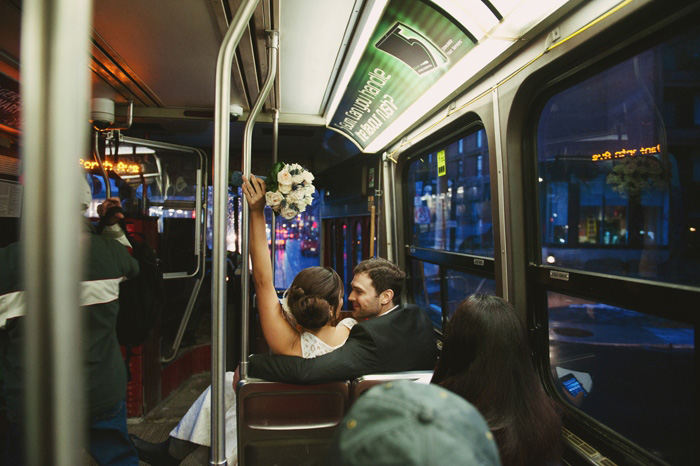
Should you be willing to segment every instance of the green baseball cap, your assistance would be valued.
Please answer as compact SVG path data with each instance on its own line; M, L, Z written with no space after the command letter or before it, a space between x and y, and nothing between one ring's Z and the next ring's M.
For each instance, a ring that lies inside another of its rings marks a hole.
M354 404L337 430L329 452L328 465L451 465L500 465L497 447L485 421L475 407L461 397L437 385L416 383L409 381L395 381L374 387L363 394Z

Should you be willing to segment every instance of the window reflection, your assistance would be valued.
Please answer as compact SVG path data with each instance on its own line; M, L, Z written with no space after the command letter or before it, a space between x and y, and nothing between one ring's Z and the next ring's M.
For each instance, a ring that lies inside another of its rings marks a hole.
M693 455L693 418L689 413L692 409L695 391L694 376L694 326L644 314L627 309L550 292L548 298L550 365L553 378L559 392L565 400L582 411L672 464L691 464Z
M434 326L442 329L442 315L439 265L413 260L412 288L415 304L427 312Z
M238 251L240 248L236 227L240 222L240 217L242 209L241 200L241 193L240 188L233 188L229 186L228 190L226 239L226 251ZM207 221L206 242L209 249L213 249L213 189L210 185L207 190ZM236 213L238 213L238 221L236 221ZM268 232L268 241L269 239L269 230Z
M413 215L409 222L412 233L411 243L420 247L466 253L489 257L493 257L493 232L492 228L489 159L485 130L481 129L442 148L412 160L408 170L408 192L413 205ZM439 169L444 170L444 175L439 176Z
M496 295L496 284L495 280L466 273L454 270L448 270L446 279L447 283L447 320L451 318L460 302L473 294L483 294Z
M694 285L700 284L700 154L697 149L700 132L695 116L700 114L700 100L694 98L693 88L700 85L700 61L693 49L700 39L698 28L620 63L553 96L544 107L537 130L539 169L540 216L543 262L576 269Z

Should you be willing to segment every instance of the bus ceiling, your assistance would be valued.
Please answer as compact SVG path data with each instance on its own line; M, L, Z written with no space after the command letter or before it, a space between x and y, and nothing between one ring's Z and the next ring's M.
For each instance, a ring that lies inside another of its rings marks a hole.
M317 131L313 137L328 150L328 140L338 133L354 143L351 151L377 152L396 142L406 131L417 124L416 114L425 118L448 105L461 92L498 64L499 58L521 45L527 38L546 29L583 0L433 0L260 0L235 54L232 75L231 105L241 109L239 119L245 119L266 77L266 29L280 31L279 75L259 117L261 122L270 122L273 109L280 109L280 124L326 128L333 131ZM93 2L92 69L93 97L114 99L118 113L126 111L125 102L134 101L133 115L135 123L190 121L197 132L203 129L202 120L212 120L214 111L216 58L223 38L241 2L237 0L190 2L124 0L117 2ZM19 0L0 0L0 26L5 33L0 38L0 71L13 77L19 65L19 25L23 3Z

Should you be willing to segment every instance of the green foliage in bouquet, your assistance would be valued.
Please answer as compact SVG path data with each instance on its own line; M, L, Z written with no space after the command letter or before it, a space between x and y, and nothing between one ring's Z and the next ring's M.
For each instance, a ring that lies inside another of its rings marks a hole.
M278 190L278 183L277 179L278 177L278 173L286 167L286 163L277 161L271 168L268 173L266 181L266 192L274 192Z

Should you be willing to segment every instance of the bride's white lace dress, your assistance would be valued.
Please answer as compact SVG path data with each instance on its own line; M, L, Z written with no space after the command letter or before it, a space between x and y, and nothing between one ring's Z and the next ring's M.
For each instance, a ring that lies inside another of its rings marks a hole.
M175 428L170 432L170 436L195 443L201 445L210 446L210 422L211 418L210 413L211 402L210 398L211 386L209 386L193 404ZM237 433L235 392L233 386L234 372L227 372L225 377L226 441L226 453L228 464L233 465L237 463ZM306 332L301 335L302 358L313 358L331 352L343 344L333 347L327 344L311 333ZM357 322L354 318L345 318L338 325L351 329Z

